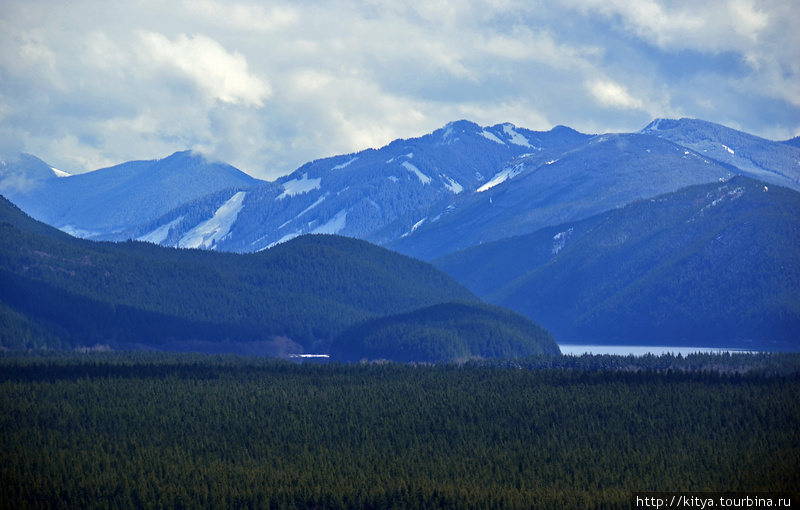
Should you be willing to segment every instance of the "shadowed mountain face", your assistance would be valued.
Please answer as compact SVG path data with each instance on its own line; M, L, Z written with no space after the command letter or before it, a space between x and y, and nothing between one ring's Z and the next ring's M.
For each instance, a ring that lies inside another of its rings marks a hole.
M345 328L365 319L407 312L423 307L455 300L477 300L471 292L429 264L357 240L336 236L306 236L257 254L239 254L165 248L147 243L101 243L74 238L32 219L4 199L0 203L0 292L0 346L17 349L47 346L67 348L99 344L117 348L137 348L278 355L303 352L325 352L332 338Z
M800 193L740 176L726 182L690 187L579 221L472 248L437 259L434 263L488 301L512 308L546 327L561 342L599 342L633 344L702 345L772 350L800 350Z
M692 185L726 180L736 175L747 175L766 182L800 190L800 150L789 145L770 141L712 123L693 119L669 120L662 119L655 121L639 133L595 136L569 146L560 146L519 159L508 165L476 193L455 199L418 213L414 230L394 237L383 231L368 238L406 254L429 260L470 246L536 231L541 228L584 218L622 206L633 201L648 198Z

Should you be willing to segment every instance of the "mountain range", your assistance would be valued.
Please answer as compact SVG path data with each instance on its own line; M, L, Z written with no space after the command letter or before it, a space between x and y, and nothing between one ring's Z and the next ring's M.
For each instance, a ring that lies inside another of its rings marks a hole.
M653 343L733 346L774 350L798 349L800 288L797 193L800 188L800 150L796 139L776 143L707 121L657 119L639 132L589 135L561 126L541 133L507 124L485 127L466 121L454 122L423 137L395 141L384 147L312 161L274 182L257 181L229 166L185 152L158 161L135 162L67 178L30 155L0 167L0 185L27 213L50 214L48 224L91 239L120 242L133 239L176 248L201 248L209 251L274 254L302 244L305 234L337 234L370 242L351 249L358 251L375 244L435 264L472 290L480 299L513 309L544 326L561 342ZM327 348L344 329L369 318L381 320L350 331L356 336L344 345L375 344L375 332L413 331L409 321L425 322L419 308L438 304L419 302L403 311L360 312L321 335L297 328L290 335L270 330L271 339L283 335L307 349ZM191 181L200 176L188 199L164 194L165 190ZM430 321L425 334L440 335L441 327ZM480 353L479 343L470 341L475 350L461 350L459 356ZM375 352L396 352L385 346Z
M204 247L237 252L257 251L307 233L333 233L377 242L371 237L383 229L413 221L419 211L455 197L468 195L491 179L494 171L514 159L549 147L573 143L587 136L561 126L548 132L535 132L516 128L509 124L484 128L461 120L420 138L396 141L383 148L313 161L273 183L251 188L241 193L231 190L187 204L152 222L106 238L112 240L128 238L153 240L165 245L188 246L200 242Z
M455 122L420 138L397 140L384 147L312 161L274 182L257 181L226 165L209 163L185 151L156 162L135 162L62 179L47 179L40 192L6 195L31 216L73 233L97 240L143 240L167 246L202 248L238 252L255 252L307 233L333 233L366 240L427 261L461 249L584 218L643 199L696 184L715 182L741 175L800 190L800 149L790 142L773 142L713 123L690 119L658 119L637 133L587 135L562 126L541 133L507 124L485 127L466 121Z
M23 155L17 160L0 166L5 172L5 178L0 173L0 192L34 218L78 236L90 238L124 229L131 225L147 222L159 217L182 204L221 190L239 187L249 187L262 182L227 164L207 161L199 155L184 151L159 160L130 162L78 175L71 175L51 168L45 163L30 155Z
M244 255L200 250L179 250L141 242L108 243L77 239L28 217L4 198L0 203L0 349L60 348L65 349L100 346L104 348L220 352L283 356L306 352L327 353L332 340L345 329L368 319L389 317L456 300L472 319L461 336L511 315L517 324L501 334L509 337L507 344L524 351L558 353L558 347L550 335L517 313L497 307L487 308L471 292L431 265L358 240L337 236L304 236L264 252ZM469 349L443 350L433 357L423 345L405 352L410 360L439 361L451 354L470 355ZM543 332L537 337L524 336L525 329ZM372 352L362 349L356 358L371 358ZM458 334L449 338L457 346L463 343ZM502 345L494 354L503 355Z
M725 182L691 186L577 221L466 249L435 260L434 264L487 301L514 309L547 328L562 343L592 343L707 346L763 350L798 350L800 343L800 192L740 176Z

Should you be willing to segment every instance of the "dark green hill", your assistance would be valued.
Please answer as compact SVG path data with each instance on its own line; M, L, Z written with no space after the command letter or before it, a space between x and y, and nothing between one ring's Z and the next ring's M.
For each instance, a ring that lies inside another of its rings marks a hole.
M5 199L0 200L0 345L9 348L92 346L98 344L118 348L142 348L242 352L276 355L304 351L325 352L332 338L348 326L371 317L401 313L442 302L477 299L473 294L433 266L357 240L333 236L304 236L259 253L245 255L207 251L171 249L145 243L99 243L73 238L28 218Z
M525 317L505 308L474 302L453 302L433 306L403 314L368 320L345 330L332 342L331 357L339 361L378 360L435 362L482 357L517 357L546 354L560 354L559 348L552 336L541 327Z
M560 342L722 346L775 350L800 350L800 192L766 184L739 176L727 182L690 187L584 220L513 239L477 247L435 261L437 265L489 301L516 310L546 327Z

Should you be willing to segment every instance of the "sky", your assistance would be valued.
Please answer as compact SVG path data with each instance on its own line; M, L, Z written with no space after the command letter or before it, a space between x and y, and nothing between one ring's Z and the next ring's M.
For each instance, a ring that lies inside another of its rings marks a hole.
M563 124L585 133L640 131L654 118L701 118L777 141L800 135L800 4L795 0L449 0L365 0L224 2L220 0L3 0L0 4L0 157L8 159L20 152L31 153L64 172L80 173L129 161L157 159L188 148L268 181L291 172L309 160L381 147L398 138L420 137L460 118L486 126L507 122L537 131Z

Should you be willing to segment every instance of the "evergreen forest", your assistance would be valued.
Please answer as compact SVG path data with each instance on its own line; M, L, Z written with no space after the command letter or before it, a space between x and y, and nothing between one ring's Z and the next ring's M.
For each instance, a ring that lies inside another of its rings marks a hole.
M629 508L633 491L797 491L800 486L800 359L797 354L707 354L655 357L553 356L429 365L387 363L319 364L219 355L146 353L141 352L4 354L0 360L0 508L193 508L337 509L506 508Z
M377 318L358 323L339 334L332 343L330 353L332 358L338 361L351 361L383 359L404 362L431 362L477 358L523 357L535 355L560 353L557 343L546 330L518 313L496 306L472 302L451 302L431 306L403 314Z
M366 319L402 313L448 301L479 301L471 292L431 265L355 239L326 235L304 236L258 253L240 254L169 248L141 242L96 242L78 239L33 220L0 196L0 347L16 350L49 348L64 349L99 346L115 349L147 349L282 356L305 352L326 353L332 339L347 327Z

